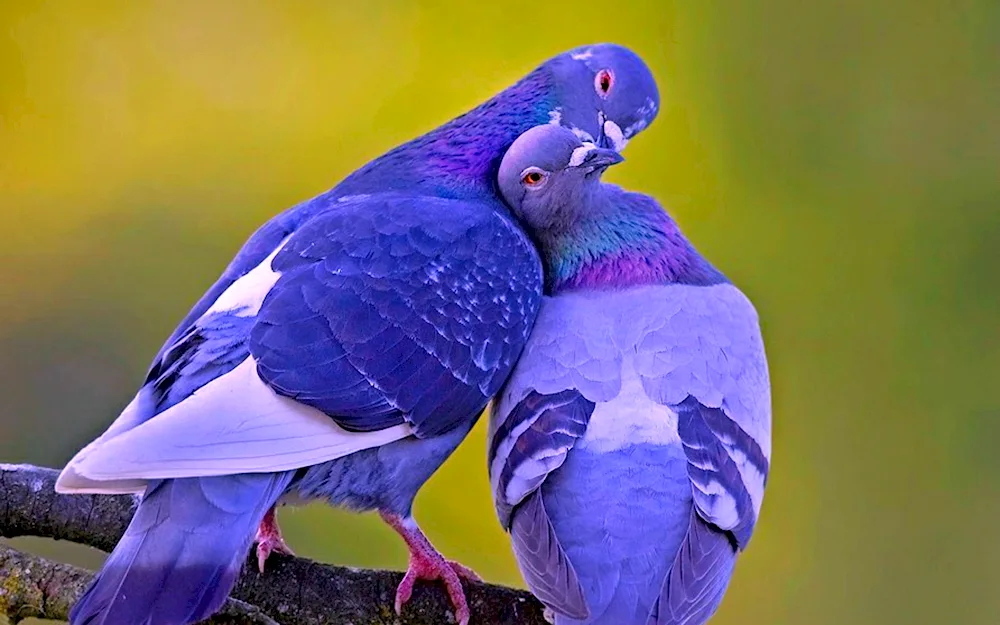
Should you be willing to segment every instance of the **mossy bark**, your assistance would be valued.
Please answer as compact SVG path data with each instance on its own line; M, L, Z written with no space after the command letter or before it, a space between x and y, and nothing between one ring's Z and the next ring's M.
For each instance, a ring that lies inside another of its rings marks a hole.
M439 584L420 583L400 617L391 606L402 573L330 566L304 559L275 554L269 559L265 574L259 574L251 556L224 611L208 622L216 625L435 625L455 622L445 591ZM57 471L26 465L0 465L0 537L35 536L66 540L110 551L121 537L134 511L136 499L130 496L58 495L53 491ZM31 616L63 620L93 575L88 571L34 556L0 545L0 615L7 615L14 623ZM547 625L541 604L525 591L487 584L465 584L474 625Z

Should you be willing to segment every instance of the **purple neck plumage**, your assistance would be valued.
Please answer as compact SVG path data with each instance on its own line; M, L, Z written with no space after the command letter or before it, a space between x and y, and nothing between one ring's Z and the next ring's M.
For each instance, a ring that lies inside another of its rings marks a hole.
M573 222L558 230L536 234L546 267L546 291L553 294L565 291L618 289L651 284L673 284L708 285L728 282L725 276L711 265L690 243L667 213L650 197L639 194L627 193L612 185L602 185L604 210L588 215L578 215Z
M423 192L440 197L464 198L496 196L494 181L504 152L520 134L533 126L549 122L554 105L552 74L543 66L480 106L432 131L396 148L353 173L334 189L339 196L377 191L403 190Z

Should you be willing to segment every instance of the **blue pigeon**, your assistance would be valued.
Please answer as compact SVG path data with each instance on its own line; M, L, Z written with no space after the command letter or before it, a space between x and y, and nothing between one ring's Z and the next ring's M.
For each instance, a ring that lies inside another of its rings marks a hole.
M498 181L502 194L539 247L547 277L545 298L525 350L491 410L488 457L495 507L529 588L555 614L556 625L701 625L716 611L729 582L738 553L746 548L758 517L770 459L770 395L767 365L757 315L750 301L696 251L654 199L600 181L606 168L622 160L616 152L581 142L573 133L556 126L539 126L519 137L502 160Z
M64 493L142 493L142 500L128 530L71 614L72 624L174 625L198 622L218 610L231 589L255 537L260 569L272 551L287 551L275 519L275 504L319 499L358 511L374 510L403 537L411 552L408 570L396 593L397 612L407 602L417 579L442 579L461 624L470 619L460 577L474 578L472 571L444 559L411 518L415 493L458 446L510 372L527 339L542 298L541 259L498 195L495 177L504 152L522 131L541 123L559 123L577 135L618 149L655 119L659 102L656 84L644 61L624 47L602 44L576 49L551 59L479 107L365 165L329 191L273 217L253 235L159 351L138 394L105 433L81 450L62 471L56 489Z

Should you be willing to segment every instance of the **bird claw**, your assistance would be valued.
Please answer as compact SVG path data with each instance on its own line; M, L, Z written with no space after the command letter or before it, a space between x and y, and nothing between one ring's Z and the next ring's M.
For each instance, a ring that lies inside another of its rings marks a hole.
M483 583L484 580L470 568L463 565L459 562L448 560L447 563L455 572L459 578L472 582Z
M257 545L257 552L258 566L260 573L264 572L266 561L271 553L278 553L293 556L295 555L291 549L283 540L280 536L275 539L269 538L258 538Z
M401 615L403 606L410 600L416 580L441 580L445 587L455 613L455 618L459 625L468 625L471 616L461 579L473 581L482 581L480 577L470 569L456 562L446 560L438 553L412 552L408 569L397 589L394 606L397 615Z
M403 606L410 600L416 580L442 580L455 613L455 618L459 625L468 625L471 616L461 579L478 582L483 581L475 572L459 563L447 560L436 550L411 517L404 518L396 514L380 511L382 519L399 533L408 545L410 553L409 565L405 574L397 589L394 606L397 615L401 615Z
M260 573L264 573L265 563L271 553L279 553L287 555L294 555L294 553L284 540L277 522L273 506L262 520L256 535L258 566Z

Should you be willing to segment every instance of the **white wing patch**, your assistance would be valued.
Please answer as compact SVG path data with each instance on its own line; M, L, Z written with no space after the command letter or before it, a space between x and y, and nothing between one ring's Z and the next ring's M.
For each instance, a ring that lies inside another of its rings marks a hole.
M566 454L573 445L572 442L566 445L545 450L524 461L513 470L510 480L504 491L504 498L512 506L519 503L538 487L541 478L549 474L564 463ZM496 492L502 467L502 463L495 472L497 483L493 485L493 491ZM508 458L512 445L508 445L501 458ZM516 443L516 439L513 435L511 439L512 443Z
M279 278L281 274L272 270L271 264L276 255L281 251L288 239L287 236L263 262L237 280L226 290L219 297L205 313L202 317L220 312L227 312L236 316L249 317L256 316L266 296Z
M489 468L491 491L494 495L498 494L499 481L504 465L519 437L534 423L535 419L526 419L511 430L509 435L498 444L496 453ZM510 484L503 496L513 503L518 503L527 493L511 489ZM494 418L495 413L492 406L489 413L491 417L491 426L494 430L489 436L494 436L496 428L499 424ZM503 413L505 419L510 417L510 409Z
M703 509L709 520L719 527L725 529L731 529L737 526L741 520L737 507L736 499L718 480L710 480L707 485L702 486L697 480L691 480L692 486L696 489L695 498L697 502Z
M741 450L730 444L723 442L728 454L736 464L744 484L751 499L752 506L757 514L759 515L761 508L764 491L765 477L747 457Z
M142 492L147 480L290 470L336 459L364 449L380 446L412 435L411 426L404 424L373 432L351 432L343 429L322 412L277 394L257 376L255 360L251 356L230 372L210 382L183 401L143 423L111 437L103 436L89 445L70 461L57 482L57 491L67 493L107 493Z

